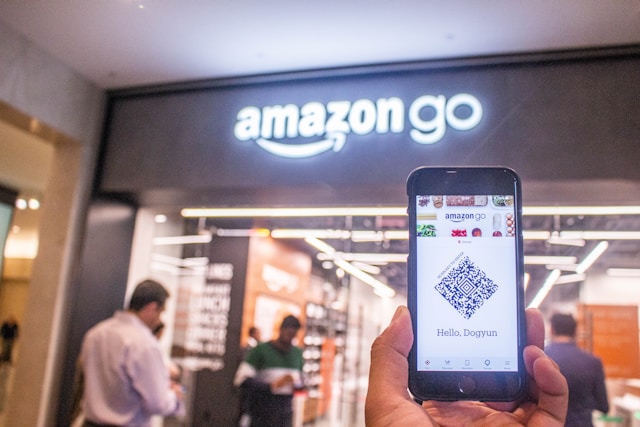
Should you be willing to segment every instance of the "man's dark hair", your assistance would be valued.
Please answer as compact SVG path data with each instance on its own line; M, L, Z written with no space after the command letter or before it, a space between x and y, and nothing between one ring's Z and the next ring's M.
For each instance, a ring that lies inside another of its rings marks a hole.
M577 324L574 318L571 314L567 314L555 313L550 319L553 334L563 336L575 337Z
M153 280L144 280L136 286L129 303L129 309L136 312L140 311L147 305L154 302L158 303L159 306L164 306L166 300L169 296L168 291L159 283Z
M281 329L286 328L292 328L299 329L301 328L301 324L299 320L294 316L292 315L287 315L283 320L280 327Z

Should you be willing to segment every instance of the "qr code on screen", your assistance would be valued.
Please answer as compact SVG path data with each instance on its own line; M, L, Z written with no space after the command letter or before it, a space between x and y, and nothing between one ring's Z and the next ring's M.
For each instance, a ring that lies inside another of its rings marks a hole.
M468 256L464 256L455 264L435 287L435 288L465 319L469 319L496 291L498 287L486 274L471 261Z

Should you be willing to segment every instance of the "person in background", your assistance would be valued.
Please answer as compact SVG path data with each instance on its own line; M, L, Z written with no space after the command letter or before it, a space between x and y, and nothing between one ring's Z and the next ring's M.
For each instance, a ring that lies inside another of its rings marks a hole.
M248 391L241 388L240 391L239 401L240 413L237 425L239 427L248 427L251 425L249 412L250 404L250 395ZM247 345L241 349L239 363L243 362L254 347L255 348L260 343L261 335L260 330L255 326L251 326L248 331Z
M566 426L580 426L585 427L592 426L592 413L594 409L607 414L609 408L603 366L601 360L595 356L578 348L575 341L576 331L576 321L572 315L556 313L550 318L551 330L551 342L546 346L545 351L559 366L561 371L568 381L569 391L569 400Z
M17 321L13 315L10 315L3 323L0 329L0 334L2 338L2 351L0 357L0 362L12 363L12 356L14 344L18 337L19 333L19 327Z
M170 382L169 375L158 341L152 332L161 322L160 317L165 307L165 302L169 295L165 288L154 280L145 280L137 285L131 297L128 310L115 312L114 316L97 324L86 333L82 345L80 357L84 379L83 412L85 418L84 427L110 426L150 426L152 415L172 415L181 414L183 410L183 397L181 389Z
M469 401L442 402L426 401L421 405L415 402L408 392L408 354L413 341L411 318L407 307L399 306L388 326L374 342L371 348L371 360L368 391L365 403L365 420L367 427L425 427L448 426L482 427L501 426L559 427L563 425L567 408L568 392L567 383L557 366L541 349L544 341L544 322L539 311L532 309L527 310L527 345L524 350L524 363L530 378L529 394L521 402L489 403Z
M261 334L259 329L255 326L251 326L248 330L248 334L247 343L241 350L240 361L241 362L246 359L246 358L253 348L255 348L261 341Z
M163 358L167 367L169 371L171 383L176 385L182 387L181 383L182 369L181 367L171 360L171 358L163 353ZM161 341L165 328L165 324L162 322L151 331L158 341Z
M301 349L293 345L293 341L301 327L301 323L295 316L289 315L284 318L280 326L278 337L274 340L259 344L249 353L244 361L239 366L233 383L249 394L248 412L251 419L251 427L290 427L292 423L293 410L292 406L294 390L302 388L302 375L303 359Z

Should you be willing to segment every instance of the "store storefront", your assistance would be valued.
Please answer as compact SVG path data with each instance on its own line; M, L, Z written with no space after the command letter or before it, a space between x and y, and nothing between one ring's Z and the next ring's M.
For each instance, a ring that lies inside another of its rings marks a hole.
M298 341L305 349L308 391L302 417L307 422L319 417L334 417L345 425L357 425L362 396L355 382L366 376L368 346L404 295L395 284L396 299L384 300L359 279L339 276L309 252L302 238L277 239L273 229L317 229L345 231L379 231L377 221L385 222L386 231L401 230L403 213L345 215L310 221L300 213L289 218L259 211L264 208L401 208L406 205L405 180L411 170L422 165L507 165L522 176L525 206L640 205L640 83L640 56L633 49L568 55L507 57L456 62L407 64L211 81L113 92L110 96L95 201L90 211L67 360L74 360L83 331L121 305L127 290L113 288L113 283L133 283L150 275L160 278L172 291L167 352L184 366L189 387L190 425L226 425L237 416L237 395L231 385L241 345L245 342L248 325L260 325L264 340L269 338L282 313L299 315L306 327ZM194 209L247 208L256 215L242 216ZM104 297L101 307L94 306L96 293ZM383 240L378 252L386 251Z

